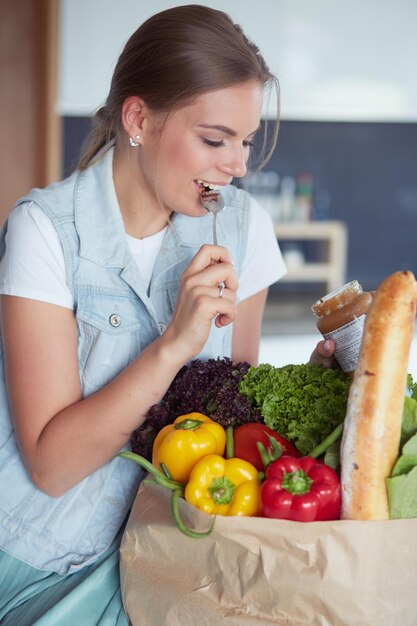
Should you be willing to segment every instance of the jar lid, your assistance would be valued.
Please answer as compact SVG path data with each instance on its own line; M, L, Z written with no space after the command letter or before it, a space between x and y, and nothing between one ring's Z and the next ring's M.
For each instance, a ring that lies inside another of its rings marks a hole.
M316 301L311 307L312 313L318 318L327 315L336 309L339 309L346 305L351 303L354 299L363 293L362 287L356 279L345 284Z

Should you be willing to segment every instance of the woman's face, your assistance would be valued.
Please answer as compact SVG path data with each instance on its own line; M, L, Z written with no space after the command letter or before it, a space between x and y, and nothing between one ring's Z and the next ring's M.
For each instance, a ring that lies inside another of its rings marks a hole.
M194 102L175 111L169 115L162 131L147 132L144 136L142 170L150 186L157 194L165 207L172 211L192 216L206 214L201 204L197 180L220 186L229 184L233 178L244 176L253 137L259 125L262 107L263 93L262 85L253 81L200 95Z

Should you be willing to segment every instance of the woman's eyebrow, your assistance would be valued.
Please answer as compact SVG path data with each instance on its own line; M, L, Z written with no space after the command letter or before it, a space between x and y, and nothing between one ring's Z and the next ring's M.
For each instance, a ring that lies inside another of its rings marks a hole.
M226 134L233 137L237 136L237 132L234 130L226 126L222 125L221 125L199 124L198 127L206 129L217 130ZM248 137L249 137L255 134L259 128L258 126L258 128L248 135Z

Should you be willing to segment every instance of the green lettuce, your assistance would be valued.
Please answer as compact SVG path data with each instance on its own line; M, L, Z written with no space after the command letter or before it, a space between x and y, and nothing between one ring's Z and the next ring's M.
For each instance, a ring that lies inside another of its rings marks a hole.
M315 364L300 364L277 367L267 364L262 364L257 367L251 367L239 383L239 391L247 396L253 407L260 411L267 425L294 443L302 454L307 454L328 436L345 418L349 390L351 378L338 369L331 369Z
M389 505L390 519L417 518L417 385L409 373L407 384L409 394L405 397L402 423L400 449L400 454L395 464L390 477L386 481Z

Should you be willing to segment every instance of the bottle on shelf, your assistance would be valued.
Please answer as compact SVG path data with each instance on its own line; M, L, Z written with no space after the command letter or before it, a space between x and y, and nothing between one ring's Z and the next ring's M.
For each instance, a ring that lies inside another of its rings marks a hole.
M307 172L298 174L295 192L296 196L296 217L297 221L304 222L311 220L313 216L313 180L311 174Z
M282 178L280 189L279 206L279 222L290 222L294 221L295 215L295 198L296 182L294 178L290 176L286 176Z
M245 188L259 203L270 215L274 222L278 221L279 215L279 188L280 178L278 173L272 170L268 170L259 172L249 177L245 185Z

